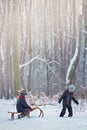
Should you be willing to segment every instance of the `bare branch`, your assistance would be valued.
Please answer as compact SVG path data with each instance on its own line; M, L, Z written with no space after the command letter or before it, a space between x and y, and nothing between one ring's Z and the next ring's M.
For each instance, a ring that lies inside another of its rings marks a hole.
M76 37L72 35L68 34L64 34L63 36L65 36L76 40Z
M87 48L85 48L83 49L87 51Z
M85 0L84 0L84 4L87 5L87 1Z
M86 89L87 91L87 86L85 87L80 86L80 88L84 89L85 90Z
M52 61L47 64L56 63L58 65L62 65L56 61Z
M82 31L87 34L87 31L85 30Z
M38 60L42 61L43 62L48 66L49 66L49 68L56 78L58 79L58 77L55 72L56 71L53 71L52 67L50 65L51 63L55 63L61 66L58 62L56 61L52 61L48 63L46 60L40 57L38 56L40 55L37 56L33 58L28 62L24 64L20 65L20 69L24 67L25 67L33 62L33 61ZM63 80L62 82L65 84L65 82ZM59 80L58 82L61 84ZM61 67L61 68L62 68L63 67Z
M22 42L20 40L19 42L21 46L22 51L28 56L29 56L29 53L26 51L25 50L23 47Z
M28 62L24 64L20 65L20 70L23 66L24 67L30 64L39 57L39 55L33 58Z
M70 34L65 34L67 33L61 35L64 37L68 37L76 40L76 37ZM59 34L56 34L58 33L53 33L55 32L51 30L52 34L56 37L58 38ZM59 30L59 32L60 34L61 30Z

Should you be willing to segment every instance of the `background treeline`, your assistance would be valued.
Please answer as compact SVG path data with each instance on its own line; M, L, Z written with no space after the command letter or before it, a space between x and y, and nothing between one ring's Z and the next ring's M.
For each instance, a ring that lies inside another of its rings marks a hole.
M75 51L78 34L79 26L79 17L82 22L81 29L82 29L81 34L82 35L81 40L81 46L79 62L76 69L75 74L73 78L73 82L77 87L77 92L80 97L86 97L87 93L87 0L0 0L0 98L6 97L6 99L13 98L20 87L24 87L26 90L31 91L35 95L39 94L43 92L48 96L52 96L63 90L65 87L66 79L66 75L69 64L73 56Z

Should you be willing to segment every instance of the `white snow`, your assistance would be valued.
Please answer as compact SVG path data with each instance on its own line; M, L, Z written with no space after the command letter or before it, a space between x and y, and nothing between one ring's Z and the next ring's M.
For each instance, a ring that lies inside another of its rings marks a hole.
M77 106L76 104L72 104L73 106L73 110L74 114L73 117L67 117L68 112L65 113L67 114L63 117L59 117L59 114L61 110L62 105L60 104L53 105L39 106L42 110L43 109L45 115L44 118L40 117L40 119L38 116L39 114L37 110L35 112L31 112L31 118L26 118L26 117L22 119L17 119L17 116L15 116L15 120L11 121L9 120L10 118L10 114L6 112L9 111L16 111L15 104L16 104L16 100L7 100L7 101L3 99L4 100L0 100L0 130L87 130L87 103L81 102L81 104Z

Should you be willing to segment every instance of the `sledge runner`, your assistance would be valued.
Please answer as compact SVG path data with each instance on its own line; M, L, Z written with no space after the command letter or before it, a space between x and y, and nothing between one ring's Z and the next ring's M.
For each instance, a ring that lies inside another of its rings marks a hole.
M72 117L73 115L73 113L71 103L72 99L77 105L79 104L77 100L75 99L74 95L73 95L76 89L76 85L75 87L72 83L67 89L65 92L64 90L64 92L61 97L60 97L58 102L61 103L61 101L63 101L62 104L63 102L63 107L61 113L60 112L60 117L63 117L65 114L67 108L68 110L68 114L69 112L68 117Z

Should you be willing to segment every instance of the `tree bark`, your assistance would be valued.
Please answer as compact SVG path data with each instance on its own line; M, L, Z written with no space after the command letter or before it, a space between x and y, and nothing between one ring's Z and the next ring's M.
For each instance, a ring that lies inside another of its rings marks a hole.
M18 0L15 0L14 3L14 11L13 9L14 13L13 22L14 20L13 27L13 59L14 73L14 81L15 95L17 95L17 92L20 87L20 79L19 64L19 29L18 31L19 23L19 5Z
M72 82L72 81L75 74L76 69L79 59L80 52L81 48L81 37L82 23L82 16L79 16L79 32L77 32L78 36L77 34L77 39L76 46L75 53L71 61L70 62L67 73L66 78L66 84L67 86L73 83Z

